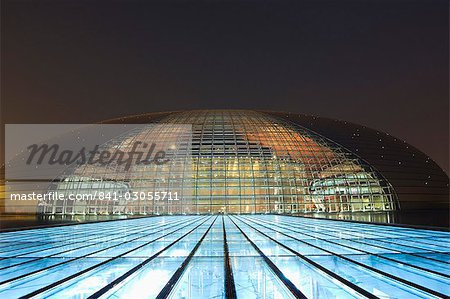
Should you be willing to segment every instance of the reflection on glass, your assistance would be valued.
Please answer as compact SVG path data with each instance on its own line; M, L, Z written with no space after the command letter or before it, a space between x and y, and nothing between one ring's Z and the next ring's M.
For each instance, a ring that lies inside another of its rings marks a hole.
M288 280L301 292L309 298L362 298L361 289L382 298L432 298L449 296L450 250L446 243L450 237L449 232L297 217L270 215L244 215L222 216L164 216L26 230L0 234L4 258L0 260L0 298L15 298L36 292L36 298L86 298L107 287L103 297L118 298L153 298L158 296L172 277L175 282L169 294L171 298L225 298L225 285L234 285L238 298L295 298L286 285ZM225 232L228 248L229 258L234 280L226 282L225 251ZM28 246L17 246L16 238ZM268 258L276 268L266 263ZM180 276L173 276L180 269ZM192 251L198 243L197 252ZM51 241L42 241L48 237Z

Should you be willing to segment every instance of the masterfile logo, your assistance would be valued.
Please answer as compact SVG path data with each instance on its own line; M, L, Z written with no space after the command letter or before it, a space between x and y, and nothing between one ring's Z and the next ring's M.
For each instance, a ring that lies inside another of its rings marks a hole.
M50 194L56 190L61 195L58 200L77 200L88 196L92 201L103 200L127 201L132 200L153 200L165 194L164 198L172 200L182 194L177 188L180 180L171 179L174 173L183 177L189 174L192 168L186 164L191 163L191 125L177 124L122 124L70 125L6 125L6 201L5 208L11 212L36 212L37 200L41 206L51 198Z

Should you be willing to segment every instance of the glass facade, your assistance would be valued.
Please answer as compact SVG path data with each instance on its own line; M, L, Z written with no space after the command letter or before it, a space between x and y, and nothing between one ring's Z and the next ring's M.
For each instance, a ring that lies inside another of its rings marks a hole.
M1 233L0 256L0 297L5 298L100 298L320 298L448 298L450 294L450 233L440 231L276 215L173 215L42 228Z
M116 168L96 167L81 167L62 177L52 187L53 191L71 193L118 192L147 193L163 192L177 195L179 200L151 201L109 200L101 199L87 202L60 203L54 202L42 202L38 212L46 214L199 214L232 213L246 214L259 213L300 213L325 212L388 211L395 210L398 206L393 188L375 169L351 152L334 142L287 119L261 112L238 110L202 110L158 114L132 119L138 122L151 122L170 126L159 133L150 135L156 144L174 143L178 149L180 144L189 144L189 151L175 152L170 164L159 167L135 167L122 177ZM112 147L127 148L134 140L145 140L145 133L139 132L109 141ZM191 131L179 130L188 125ZM119 118L118 123L128 120Z
M449 177L430 157L413 146L398 138L387 133L379 131L360 125L345 121L301 114L268 112L271 115L285 119L318 133L340 144L363 159L372 166L387 179L394 188L402 210L421 210L428 209L449 210Z

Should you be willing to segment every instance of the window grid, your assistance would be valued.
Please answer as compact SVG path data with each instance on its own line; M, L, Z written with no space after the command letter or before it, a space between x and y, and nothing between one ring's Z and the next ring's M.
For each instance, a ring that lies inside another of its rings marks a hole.
M155 142L160 147L173 144L176 149L171 154L169 163L161 166L149 165L133 166L132 171L123 172L117 164L104 167L84 165L54 184L52 189L67 192L87 193L96 191L135 192L147 192L162 191L179 193L180 201L114 201L97 199L86 204L61 202L43 203L39 211L48 214L198 214L221 213L289 213L378 211L396 210L396 199L392 187L369 165L337 144L309 130L277 117L254 111L226 110L174 112L162 118L156 126L150 124L146 130L131 133L119 139L112 140L105 146L126 151L137 141Z

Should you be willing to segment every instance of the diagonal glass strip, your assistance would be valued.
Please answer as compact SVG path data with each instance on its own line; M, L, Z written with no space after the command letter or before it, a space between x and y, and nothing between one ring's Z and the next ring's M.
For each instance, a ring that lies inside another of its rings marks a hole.
M433 298L450 296L450 251L449 246L450 232L331 220L276 215L194 216L161 216L43 228L0 233L0 298L32 297L41 298L144 298L153 298L166 289L170 298L233 298L226 290L232 272L236 298L295 298L283 280L287 278L306 298L347 298L356 297ZM361 288L370 293L359 293Z

